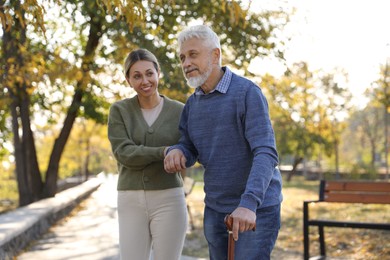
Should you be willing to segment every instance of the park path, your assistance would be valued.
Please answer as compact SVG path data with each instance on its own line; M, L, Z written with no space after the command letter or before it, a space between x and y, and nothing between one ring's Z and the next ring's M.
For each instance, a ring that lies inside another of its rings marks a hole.
M16 257L17 260L29 260L33 259L52 260L119 260L119 243L116 204L116 177L112 175L107 175L103 181L102 185L85 200L80 203L79 207L74 210L69 216L62 220L53 227L37 241L33 242L25 252ZM194 258L183 256L180 260L193 260Z
M96 260L100 259L109 260L119 259L118 254L118 230L116 208L116 191L115 187L116 179L112 175L108 175L103 181L102 185L85 200L81 202L78 208L74 209L70 215L63 219L54 226L50 228L48 232L42 236L40 240L33 242L31 246L23 253L16 258L19 260L44 259L56 260L75 259L73 260L86 259Z

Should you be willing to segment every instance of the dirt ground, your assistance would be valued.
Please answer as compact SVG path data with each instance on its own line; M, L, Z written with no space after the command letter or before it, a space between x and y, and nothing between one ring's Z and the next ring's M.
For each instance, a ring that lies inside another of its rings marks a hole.
M208 251L207 242L204 237L203 232L203 222L204 194L201 187L199 187L194 189L194 190L191 194L187 196L187 202L190 207L191 214L192 216L194 229L188 231L183 251L183 255L185 255L208 259ZM289 250L284 250L276 245L276 246L272 254L272 259L279 260L301 260L303 257L301 252Z
M330 260L390 260L390 247L388 242L390 238L390 232L383 230L376 230L328 228L326 234L326 241L328 257L325 259ZM282 204L282 227L271 258L277 260L292 260L303 259L302 204L303 200L311 200L318 196L316 191L309 191L293 187L288 187L283 190L284 200ZM191 194L187 196L187 199L194 222L194 229L188 232L184 247L183 254L201 258L208 259L208 252L207 243L203 235L203 220L204 196L202 183L197 183ZM336 205L330 208L332 214L341 217L348 218L353 216L358 218L360 213L366 217L370 217L369 221L381 219L381 222L390 218L390 211L373 207L371 209L367 208L363 208L362 213L352 207L347 208L343 205ZM310 235L312 239L310 248L311 254L319 253L319 244L316 239L317 233L315 229L312 229Z

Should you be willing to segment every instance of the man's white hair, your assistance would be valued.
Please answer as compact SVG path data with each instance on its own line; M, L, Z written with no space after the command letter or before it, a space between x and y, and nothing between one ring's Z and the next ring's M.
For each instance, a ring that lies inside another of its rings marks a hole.
M205 25L194 25L196 26L191 26L186 28L178 34L178 48L180 52L181 45L186 41L193 38L197 38L203 40L204 42L204 46L211 49L217 48L219 49L221 54L219 62L221 66L222 55L220 41L217 35L209 26Z

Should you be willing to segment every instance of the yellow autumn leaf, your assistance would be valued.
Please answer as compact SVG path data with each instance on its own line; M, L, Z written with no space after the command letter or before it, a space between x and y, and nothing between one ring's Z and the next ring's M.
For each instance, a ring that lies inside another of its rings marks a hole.
M13 57L11 57L7 59L7 63L14 63L15 62L15 58Z
M22 77L18 75L15 76L15 81L18 83L23 83L23 79L24 81L23 77Z
M76 80L78 81L82 80L83 76L83 73L81 71L77 71L75 77Z

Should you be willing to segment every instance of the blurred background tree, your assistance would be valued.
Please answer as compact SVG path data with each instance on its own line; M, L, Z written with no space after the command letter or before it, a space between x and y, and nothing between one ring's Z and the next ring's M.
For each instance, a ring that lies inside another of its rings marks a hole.
M380 67L380 78L374 83L374 87L371 93L373 100L374 105L382 106L384 127L383 128L384 132L383 133L383 144L384 161L386 172L386 179L389 179L388 151L389 143L389 124L390 102L390 56L387 56L385 64ZM390 42L387 46L387 48L390 48Z

